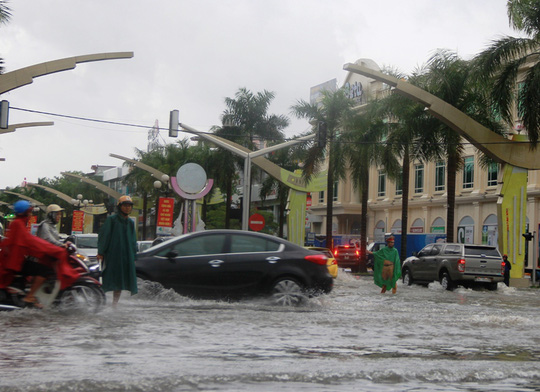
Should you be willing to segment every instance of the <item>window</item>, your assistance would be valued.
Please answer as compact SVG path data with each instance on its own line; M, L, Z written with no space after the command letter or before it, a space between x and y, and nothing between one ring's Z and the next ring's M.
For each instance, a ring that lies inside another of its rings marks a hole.
M382 197L382 196L386 196L386 174L381 170L379 170L378 181L378 192L377 196Z
M395 194L396 196L404 194L403 193L403 171L404 170L400 169L400 172L396 180L395 185Z
M488 177L487 186L495 186L497 185L498 173L499 166L497 163L493 163L488 166Z
M414 192L417 193L421 193L423 192L424 182L424 165L422 164L416 164L414 169L415 171L415 181Z
M464 159L463 180L463 189L468 189L473 188L474 184L474 157L465 157Z
M280 243L270 240L264 238L260 238L252 236L240 235L231 235L231 253L244 253L259 252L278 251L280 248Z
M338 181L336 181L334 182L333 193L333 200L334 202L338 201Z
M325 202L324 198L325 200L325 193L324 191L320 191L319 194L319 203L323 203Z
M158 256L165 256L168 252L172 251L176 252L179 257L185 256L204 255L216 254L223 253L226 235L222 234L223 235L203 235L192 238L188 238L182 241L177 242L171 247L166 247L158 253Z
M441 160L440 160L436 162L435 171L435 191L444 191L445 189L445 162Z

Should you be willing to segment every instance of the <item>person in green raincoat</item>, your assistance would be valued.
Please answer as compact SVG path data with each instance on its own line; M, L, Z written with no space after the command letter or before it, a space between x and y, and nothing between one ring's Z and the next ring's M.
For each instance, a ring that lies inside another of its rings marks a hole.
M116 214L108 217L101 229L98 236L98 260L103 263L103 268L102 279L104 292L113 291L113 306L116 306L120 298L122 289L130 291L132 295L138 292L135 266L135 262L137 251L137 244L134 223L129 217L133 207L133 202L130 196L121 196L118 201L117 210Z
M373 269L374 283L378 286L382 288L381 293L386 293L387 288L391 288L394 295L397 290L397 281L401 276L401 264L398 251L394 247L394 237L391 236L386 239L387 246L382 248L376 252L370 253L374 255L374 264Z

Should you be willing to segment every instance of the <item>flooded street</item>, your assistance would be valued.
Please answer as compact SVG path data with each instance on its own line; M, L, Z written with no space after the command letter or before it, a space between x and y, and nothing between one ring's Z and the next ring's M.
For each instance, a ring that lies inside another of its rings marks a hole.
M299 307L276 307L263 298L232 303L189 299L151 285L142 285L140 295L130 297L124 294L116 311L109 306L99 314L64 314L57 311L26 310L0 313L0 391L348 391L540 391L540 290L507 288L501 284L496 292L460 288L453 292L445 292L437 282L428 286L398 287L398 295L381 295L369 276L357 278L341 271L331 295L311 299Z

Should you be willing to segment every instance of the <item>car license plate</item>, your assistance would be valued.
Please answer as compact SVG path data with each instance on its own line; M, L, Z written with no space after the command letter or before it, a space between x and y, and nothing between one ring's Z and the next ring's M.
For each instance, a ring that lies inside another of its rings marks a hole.
M347 260L349 259L349 256L344 256L344 259Z
M474 281L479 282L489 282L493 281L489 278L478 277L474 279L476 280Z

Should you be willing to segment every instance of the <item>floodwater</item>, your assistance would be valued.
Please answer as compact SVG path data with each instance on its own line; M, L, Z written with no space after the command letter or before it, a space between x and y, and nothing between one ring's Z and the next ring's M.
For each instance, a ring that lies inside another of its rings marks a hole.
M368 275L358 278L341 271L331 295L310 299L299 307L277 307L263 299L223 302L189 299L150 284L142 285L140 294L130 297L124 293L117 310L108 306L97 314L67 314L52 310L25 310L0 313L0 391L369 391L540 391L540 290L507 288L501 284L496 292L460 288L453 292L444 291L437 282L428 286L398 287L398 294L381 294Z

